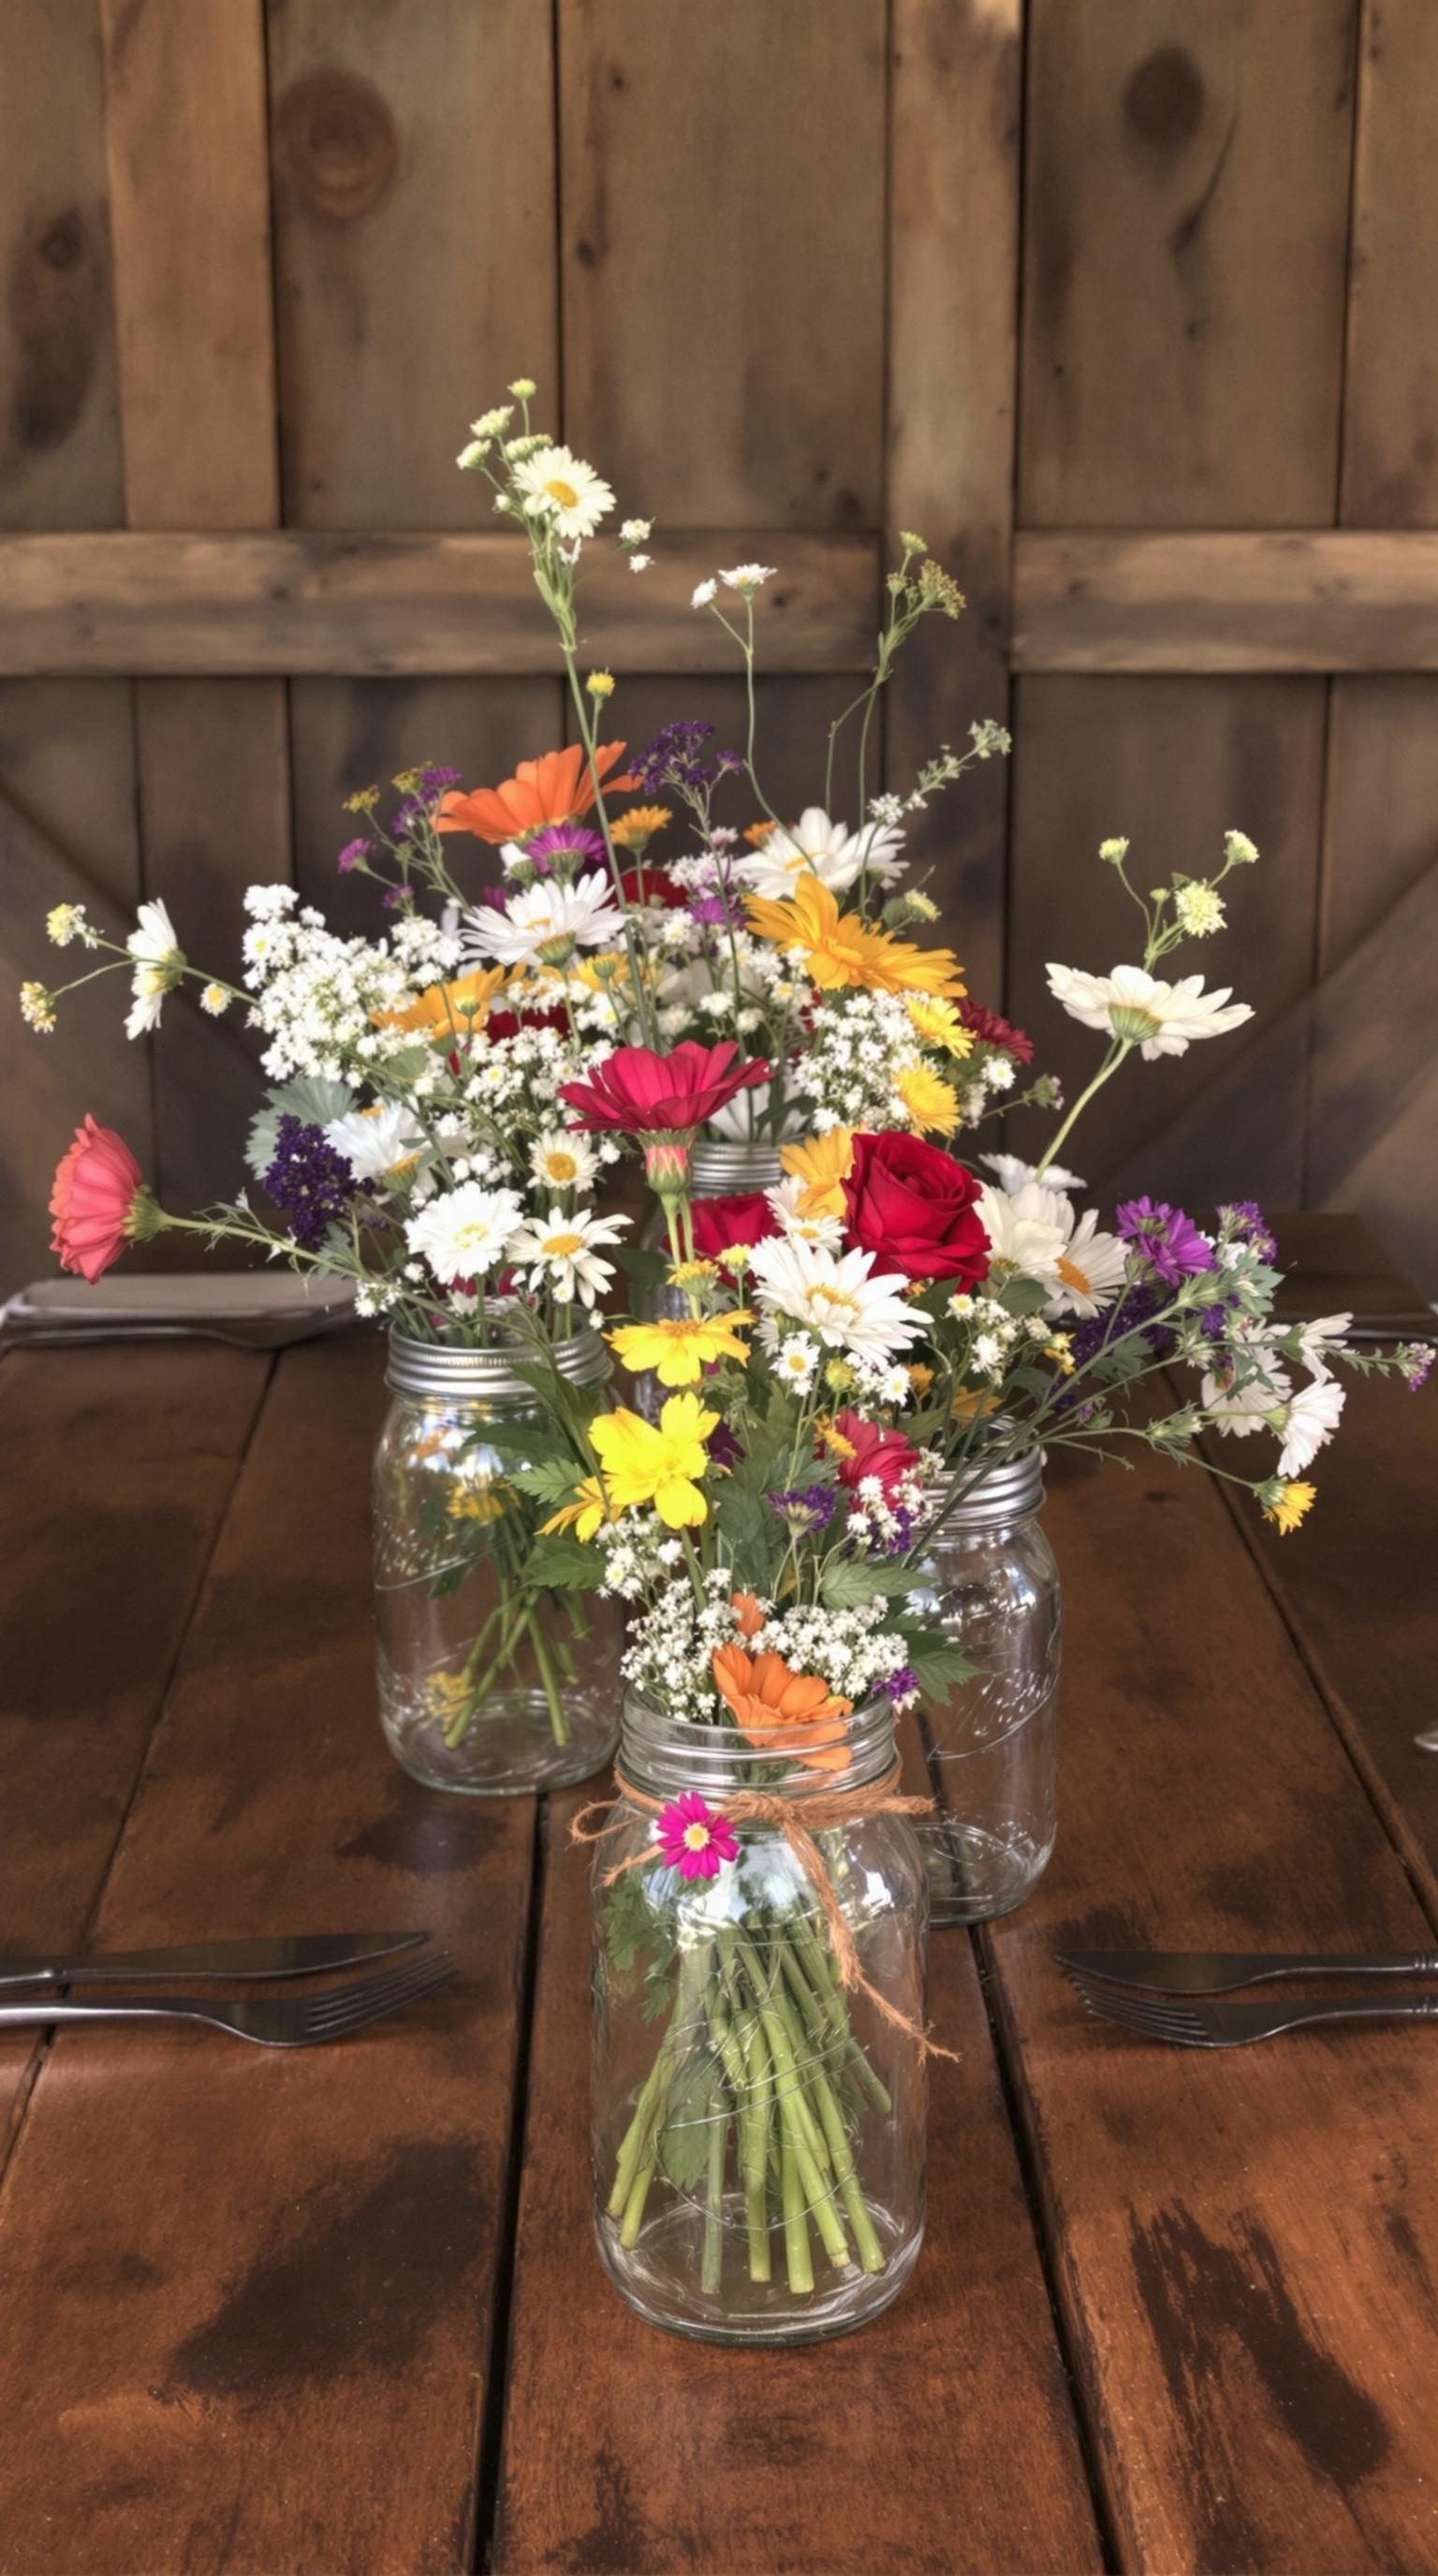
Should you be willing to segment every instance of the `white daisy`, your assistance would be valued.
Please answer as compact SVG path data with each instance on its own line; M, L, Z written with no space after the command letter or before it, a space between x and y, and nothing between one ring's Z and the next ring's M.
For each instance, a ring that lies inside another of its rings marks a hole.
M759 589L768 578L772 577L778 568L757 563L747 563L720 572L719 578L726 586L747 597Z
M554 445L516 463L512 477L530 512L540 516L565 540L583 539L594 534L604 516L614 505L614 492L585 461L576 458L567 446Z
M808 1185L796 1176L790 1176L764 1194L785 1238L837 1249L844 1240L844 1223L841 1217L832 1214L812 1216L802 1212L800 1203L806 1194Z
M168 963L181 956L176 932L163 900L143 902L138 908L138 927L129 937L126 944L129 954L140 963L156 966Z
M800 1393L807 1392L814 1380L821 1354L819 1346L810 1335L801 1332L790 1336L782 1345L775 1360L775 1370L780 1379L795 1386Z
M509 1261L524 1272L531 1290L548 1284L561 1303L572 1303L577 1295L590 1308L614 1278L614 1265L599 1258L596 1247L615 1243L630 1221L625 1215L601 1218L588 1209L567 1214L553 1206L547 1219L533 1218L512 1234L506 1248Z
M1106 978L1051 962L1047 969L1051 992L1069 1014L1084 1024L1139 1046L1144 1060L1185 1052L1191 1041L1229 1032L1254 1015L1250 1006L1229 1003L1230 987L1204 993L1202 976L1190 976L1172 984L1156 979L1137 966L1118 966Z
M1231 1383L1213 1372L1205 1373L1200 1384L1201 1403L1223 1433L1243 1437L1262 1427L1281 1429L1283 1410L1291 1395L1291 1378L1259 1336L1242 1337L1252 1358L1252 1369L1243 1368Z
M749 1254L750 1268L758 1284L759 1303L767 1316L783 1315L808 1327L825 1345L875 1357L888 1357L911 1344L922 1328L898 1293L908 1285L901 1274L873 1275L874 1254L856 1250L839 1255L826 1247L776 1236L757 1244Z
M1086 1318L1096 1316L1113 1302L1123 1284L1129 1247L1113 1233L1099 1231L1097 1211L1089 1210L1074 1225L1069 1201L1061 1197L1058 1204L1065 1210L1071 1230L1057 1264L1059 1288L1045 1310L1050 1317L1070 1312Z
M590 1186L600 1169L599 1155L587 1136L579 1132L556 1128L545 1131L533 1143L530 1153L530 1168L536 1180L544 1187L553 1191L584 1189Z
M553 878L541 880L510 898L503 912L488 908L471 910L466 916L463 943L466 961L489 957L514 966L536 957L549 964L564 964L577 947L602 947L623 938L623 916L612 907L612 890L603 872L593 871L566 887Z
M1301 1476L1324 1445L1332 1438L1346 1403L1346 1391L1330 1377L1312 1379L1287 1405L1281 1423L1283 1445L1276 1472L1285 1480Z
M228 1009L233 996L225 987L217 982L211 981L204 986L199 997L200 1007L208 1016L221 1017Z
M1314 1378L1321 1381L1330 1378L1332 1373L1327 1364L1327 1355L1336 1344L1341 1346L1353 1323L1353 1313L1345 1312L1306 1321L1299 1329L1299 1349L1303 1361Z
M1037 1182L1027 1181L1014 1195L987 1183L983 1184L974 1209L990 1240L990 1277L1016 1274L1040 1281L1052 1298L1062 1286L1060 1264L1072 1225L1072 1212L1066 1199Z
M622 523L619 530L619 542L626 547L643 546L652 534L653 523L646 518L630 517Z
M700 608L711 604L717 595L717 581L710 577L698 584L691 595L691 607Z
M512 1188L489 1189L472 1180L432 1200L418 1216L408 1221L405 1232L412 1251L423 1258L436 1280L445 1285L481 1277L496 1265L523 1214L520 1198Z
M761 846L735 864L734 875L763 898L782 899L792 894L797 878L811 871L832 891L840 893L856 882L867 859L869 874L881 884L888 884L901 873L903 833L889 824L871 823L851 834L844 823L833 821L822 807L806 808L793 828L780 826L767 834Z
M328 1144L347 1159L357 1180L378 1179L414 1159L424 1140L411 1130L410 1110L400 1102L383 1102L364 1110L353 1110L326 1125L324 1132Z
M125 943L135 965L132 981L132 1006L125 1023L127 1036L133 1039L159 1025L165 995L183 980L186 962L164 902L156 899L139 905L137 928Z
M1008 1153L986 1152L976 1158L993 1172L1000 1188L1012 1197L1026 1182L1038 1178L1037 1167L1020 1157ZM1043 1185L1051 1190L1064 1193L1082 1190L1088 1186L1085 1180L1057 1164L1049 1164L1043 1175Z

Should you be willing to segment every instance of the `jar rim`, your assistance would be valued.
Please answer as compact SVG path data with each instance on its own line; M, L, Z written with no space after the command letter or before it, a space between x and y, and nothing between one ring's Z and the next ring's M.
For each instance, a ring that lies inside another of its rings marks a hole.
M995 1529L1031 1516L1042 1508L1045 1498L1043 1475L1045 1452L1036 1446L977 1474L971 1488L946 1515L936 1540ZM1000 1433L1007 1427L1001 1422L995 1426Z
M785 1725L763 1743L754 1743L735 1726L676 1717L629 1690L623 1705L618 1763L624 1778L646 1794L678 1794L692 1789L717 1798L748 1789L798 1799L863 1787L892 1771L897 1760L894 1705L882 1696L865 1701L855 1711L804 1727Z
M395 1393L462 1399L480 1398L537 1401L534 1387L523 1371L529 1355L523 1346L503 1339L480 1347L427 1342L391 1326L388 1339L387 1383ZM611 1361L598 1329L592 1323L550 1345L550 1355L560 1377L576 1385L597 1384L609 1374ZM506 1317L502 1307L495 1314L496 1330L504 1332Z
M771 1141L755 1139L743 1140L715 1139L698 1137L691 1150L691 1180L695 1196L721 1196L776 1187L783 1177L779 1146Z

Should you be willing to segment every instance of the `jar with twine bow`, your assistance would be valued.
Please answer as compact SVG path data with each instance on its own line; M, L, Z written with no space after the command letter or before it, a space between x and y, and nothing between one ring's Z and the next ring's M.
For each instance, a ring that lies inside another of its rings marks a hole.
M842 2333L888 2307L911 2274L923 2236L928 2037L925 2026L926 1883L914 1822L931 1804L901 1793L892 1708L886 1698L755 1743L731 1726L677 1720L631 1695L624 1708L616 1804L584 1809L571 1830L593 1849L595 1917L594 2133L597 2237L602 2260L620 2295L648 2321L710 2341L792 2343Z

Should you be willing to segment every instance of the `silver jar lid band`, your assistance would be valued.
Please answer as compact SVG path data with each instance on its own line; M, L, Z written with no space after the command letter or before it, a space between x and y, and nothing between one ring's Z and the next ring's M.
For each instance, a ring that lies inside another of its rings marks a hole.
M945 1516L940 1535L965 1533L998 1527L1032 1515L1043 1506L1043 1451L1035 1447L979 1475Z
M726 1795L757 1788L802 1798L865 1785L890 1773L896 1760L894 1710L886 1699L869 1700L847 1717L837 1717L806 1728L784 1727L782 1744L755 1746L731 1722L701 1723L667 1716L631 1690L624 1699L618 1764L623 1775L639 1792L668 1797L694 1790L720 1804ZM817 1763L812 1757L845 1755L846 1768Z
M691 1173L694 1195L703 1197L750 1194L778 1186L783 1176L778 1145L758 1140L724 1141L700 1138L694 1144L691 1157Z
M535 1400L535 1388L521 1371L533 1362L525 1346L504 1340L481 1347L461 1347L424 1341L390 1330L387 1383L397 1393L466 1400ZM611 1360L598 1331L591 1326L551 1345L550 1356L561 1378L578 1385L597 1384L609 1374Z

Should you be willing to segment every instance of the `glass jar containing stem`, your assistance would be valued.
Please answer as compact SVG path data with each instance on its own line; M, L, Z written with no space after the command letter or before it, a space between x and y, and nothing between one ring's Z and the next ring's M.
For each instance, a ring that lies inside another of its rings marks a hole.
M620 2295L647 2320L705 2340L789 2344L843 2332L885 2309L905 2285L919 2253L924 2217L926 2078L923 2026L927 1915L923 1860L910 1817L896 1804L893 1717L887 1701L787 1735L782 1754L727 1727L669 1719L632 1696L625 1702L620 1799L595 1841L594 2177L599 2254ZM712 1837L717 1867L688 1876L664 1857L675 1833Z
M616 1605L592 1593L548 1592L527 1584L524 1570L535 1523L544 1512L517 1489L512 1475L545 1455L542 1408L513 1345L454 1349L395 1333L390 1338L388 1378L392 1400L375 1459L373 1526L379 1701L385 1737L403 1769L430 1787L482 1794L516 1794L586 1779L611 1759L619 1731L621 1629ZM606 1376L608 1358L598 1333L588 1328L552 1346L559 1374L579 1386Z

